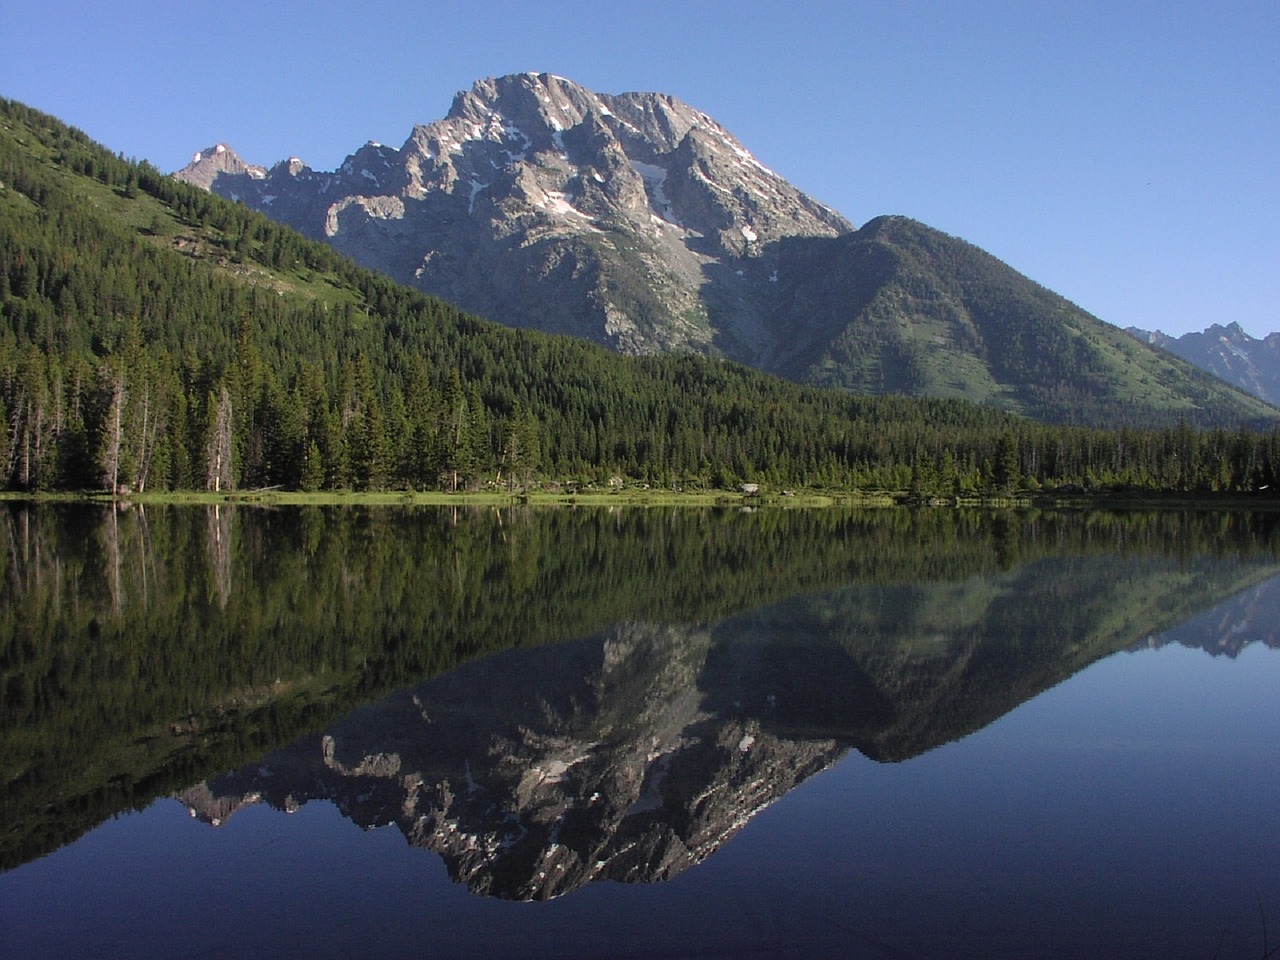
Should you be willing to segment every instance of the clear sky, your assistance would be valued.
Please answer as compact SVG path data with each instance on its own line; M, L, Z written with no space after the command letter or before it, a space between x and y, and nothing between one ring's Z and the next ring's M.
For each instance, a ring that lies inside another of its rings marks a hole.
M377 0L341 4L267 0L190 3L123 0L0 0L0 94L56 115L118 152L175 171L200 148L226 141L247 161L268 164L295 154L317 169L332 170L367 140L401 145L414 125L443 117L455 92L484 77L531 70L558 73L599 92L653 91L673 94L721 121L763 162L858 225L879 214L903 214L973 242L1110 323L1180 333L1234 320L1257 338L1280 328L1280 0L1092 0L760 2L756 0L650 0L646 3Z

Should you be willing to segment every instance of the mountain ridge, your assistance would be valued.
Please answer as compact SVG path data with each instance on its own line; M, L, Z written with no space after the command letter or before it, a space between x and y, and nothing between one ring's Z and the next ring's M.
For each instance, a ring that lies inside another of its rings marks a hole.
M1174 338L1158 330L1148 331L1132 326L1125 331L1138 339L1169 352L1239 388L1273 404L1280 404L1280 333L1271 333L1262 338L1253 338L1237 322L1225 324L1212 324L1203 331L1193 331Z
M1221 393L1190 394L1180 360L1125 339L1168 367L1153 377L1171 398L1165 407L1105 395L1074 407L1047 394L1060 420L1097 411L1139 423L1115 434L1047 426L960 398L912 397L806 387L740 365L685 354L626 358L584 340L491 324L365 268L267 217L112 153L56 119L9 101L0 101L0 252L0 311L7 326L0 344L0 459L5 487L16 490L106 490L122 494L165 489L570 490L629 481L681 490L839 491L863 491L909 500L1091 491L1274 494L1276 470L1273 440L1248 428L1276 424L1276 409ZM1008 281L995 258L911 221L889 218L835 243L878 257L891 284L873 276L865 295L894 330L894 300L907 299L984 323L995 297L987 291L965 306L973 272L953 292L912 265L971 256ZM782 246L831 251L822 238L784 238ZM1092 333L1078 331L1062 340L1087 350ZM1237 431L1227 444L1220 427Z
M520 900L552 899L595 881L646 882L665 880L706 859L763 809L854 750L877 762L904 762L975 732L1096 661L1125 648L1142 624L1159 627L1170 592L1201 593L1197 576L1167 578L1117 557L1096 565L1058 557L957 584L915 582L906 587L854 585L791 598L711 624L623 621L587 637L539 648L505 650L371 703L274 753L175 794L192 816L218 827L243 807L262 802L290 812L313 800L327 800L363 829L394 824L409 844L441 855L452 879L481 894ZM1274 602L1274 571L1269 579L1197 616L1199 625ZM1123 596L1128 616L1121 627L1105 613ZM1149 588L1132 590L1131 576ZM912 642L927 629L928 644Z

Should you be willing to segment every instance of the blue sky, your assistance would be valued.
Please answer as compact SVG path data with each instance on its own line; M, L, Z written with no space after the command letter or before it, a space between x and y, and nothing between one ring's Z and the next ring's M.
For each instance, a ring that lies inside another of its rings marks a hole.
M905 214L977 244L1108 322L1180 333L1234 320L1256 337L1280 329L1280 2L1034 2L669 2L629 4L559 0L465 4L368 0L360 4L281 2L160 3L0 0L0 94L57 115L118 152L176 170L198 149L224 140L249 162L268 163L296 154L318 169L331 170L368 139L400 145L415 124L443 117L455 92L483 77L530 70L555 72L600 92L668 92L717 118L766 164L858 225L879 214Z

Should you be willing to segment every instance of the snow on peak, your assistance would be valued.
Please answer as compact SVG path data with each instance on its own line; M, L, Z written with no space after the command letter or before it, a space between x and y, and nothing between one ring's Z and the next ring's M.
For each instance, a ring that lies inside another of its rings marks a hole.
M654 212L663 220L676 226L682 226L675 219L672 203L665 190L665 186L668 172L665 168L635 160L630 160L630 165L642 178Z
M469 198L468 213L473 214L477 195L491 186L490 182L482 182L476 179L471 179L469 182L471 188Z

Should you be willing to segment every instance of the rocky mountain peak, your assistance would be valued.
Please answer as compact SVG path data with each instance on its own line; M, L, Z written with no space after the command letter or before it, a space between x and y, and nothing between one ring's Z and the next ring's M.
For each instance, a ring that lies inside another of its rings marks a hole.
M240 177L247 176L259 180L268 174L264 167L247 164L225 143L218 143L212 146L196 152L190 164L182 170L179 178L209 190L213 190L213 185L224 176Z
M703 627L630 623L573 643L481 660L370 705L246 768L179 793L191 816L218 827L242 807L262 802L290 811L314 799L330 799L343 814L364 827L395 824L412 845L434 851L444 859L453 878L478 893L523 900L550 899L593 881L647 882L668 879L712 854L761 810L804 780L842 758L850 746L837 738L788 732L768 691L748 685L732 692L738 706L727 715L696 681L713 640ZM753 659L748 652L733 662L739 668Z
M1189 332L1175 338L1160 331L1146 331L1133 326L1126 331L1144 342L1168 351L1229 383L1273 404L1280 404L1280 333L1272 333L1261 339L1256 339L1247 333L1236 320L1225 324L1213 323L1202 331Z
M505 118L516 124L525 124L535 129L541 127L557 130L569 129L581 123L592 110L600 108L600 98L578 85L555 75L527 73L483 80L474 84L470 90L458 93L445 120L487 123L493 117Z
M771 272L759 261L768 245L788 236L832 237L852 230L848 222L759 163L741 143L710 117L668 94L598 94L553 73L524 73L482 80L456 95L445 118L415 127L400 149L369 143L357 150L333 173L317 173L291 161L269 170L200 159L176 175L253 207L411 285L503 322L589 337L626 353L684 350L719 352L752 361L768 349L761 306L739 292L716 288Z

